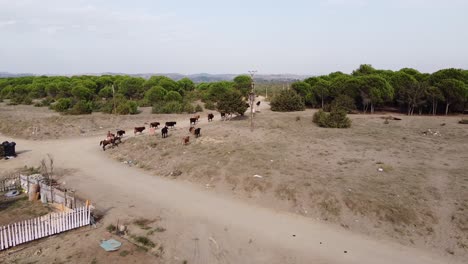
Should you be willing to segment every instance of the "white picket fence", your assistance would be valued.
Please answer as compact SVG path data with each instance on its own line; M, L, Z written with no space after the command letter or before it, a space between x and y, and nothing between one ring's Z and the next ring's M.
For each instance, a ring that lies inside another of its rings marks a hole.
M92 213L88 205L84 207L77 208L72 211L59 213L53 213L43 216L28 220L22 221L12 224L0 227L0 250L7 249L24 243L60 233L90 224L91 217L90 213Z

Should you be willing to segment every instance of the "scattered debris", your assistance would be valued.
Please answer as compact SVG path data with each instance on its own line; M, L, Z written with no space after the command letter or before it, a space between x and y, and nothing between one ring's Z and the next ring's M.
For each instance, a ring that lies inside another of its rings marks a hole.
M427 130L422 132L423 135L428 135L437 136L441 136L441 134L438 130L434 131L430 130L432 129L427 129Z
M4 194L5 197L14 197L19 195L21 193L17 190L14 190L10 191Z
M262 178L264 177L259 175L255 175L253 177L258 178Z
M114 239L110 239L108 240L103 240L100 245L103 249L109 252L111 251L115 251L119 249L121 247L122 243Z
M383 172L384 171L383 168L378 168L379 173L380 172Z
M344 252L345 253L347 253L346 249Z
M444 123L440 124L440 126L445 126L446 124L447 123Z
M181 175L182 173L182 171L178 170L176 170L172 172L171 171L170 176L177 177Z

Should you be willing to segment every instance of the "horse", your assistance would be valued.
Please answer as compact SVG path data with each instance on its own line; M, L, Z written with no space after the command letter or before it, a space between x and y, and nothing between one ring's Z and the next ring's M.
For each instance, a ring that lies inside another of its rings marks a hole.
M168 128L166 125L165 127L161 129L162 134L162 138L166 138L168 135Z
M102 146L103 150L104 152L105 150L105 148L106 146L111 144L113 146L117 145L115 144L115 140L111 138L112 139L107 139L100 141L100 146Z
M208 122L209 122L213 121L214 115L211 113L209 113L208 116Z

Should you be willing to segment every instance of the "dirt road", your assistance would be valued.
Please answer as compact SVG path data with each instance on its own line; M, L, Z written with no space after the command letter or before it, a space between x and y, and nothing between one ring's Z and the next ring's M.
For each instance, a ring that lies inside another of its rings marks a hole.
M107 213L107 217L120 218L127 216L136 216L155 217L163 214L167 220L171 230L175 230L172 241L168 241L167 257L177 259L181 256L191 263L372 263L448 263L447 260L440 259L429 252L422 252L385 241L374 241L366 237L343 230L337 229L301 216L278 212L243 203L192 185L152 176L141 170L108 159L97 145L100 138L88 137L62 140L38 141L15 140L18 145L19 158L6 162L2 162L1 166L11 168L25 165L36 164L48 153L53 155L57 166L65 168L74 168L80 170L74 175L63 178L67 186L72 186L80 191L81 195L88 197Z

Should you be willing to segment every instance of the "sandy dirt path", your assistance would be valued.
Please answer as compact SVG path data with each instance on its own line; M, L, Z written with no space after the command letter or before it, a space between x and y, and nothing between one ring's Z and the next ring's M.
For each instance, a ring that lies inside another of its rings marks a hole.
M169 215L185 218L189 223L192 218L195 222L206 224L207 229L211 226L230 226L229 230L246 241L253 238L266 250L273 253L277 250L295 257L295 263L303 263L313 261L320 263L448 263L430 254L383 241L377 241L343 230L337 230L326 225L301 216L277 212L236 201L187 184L151 176L138 169L129 167L109 159L105 155L97 146L98 138L78 138L74 139L38 142L21 140L15 140L18 144L19 158L8 161L8 167L16 167L37 162L48 153L53 155L58 166L66 168L80 168L76 176L64 178L67 184L77 188L84 195L91 198L99 206L117 215L148 214L165 209Z

